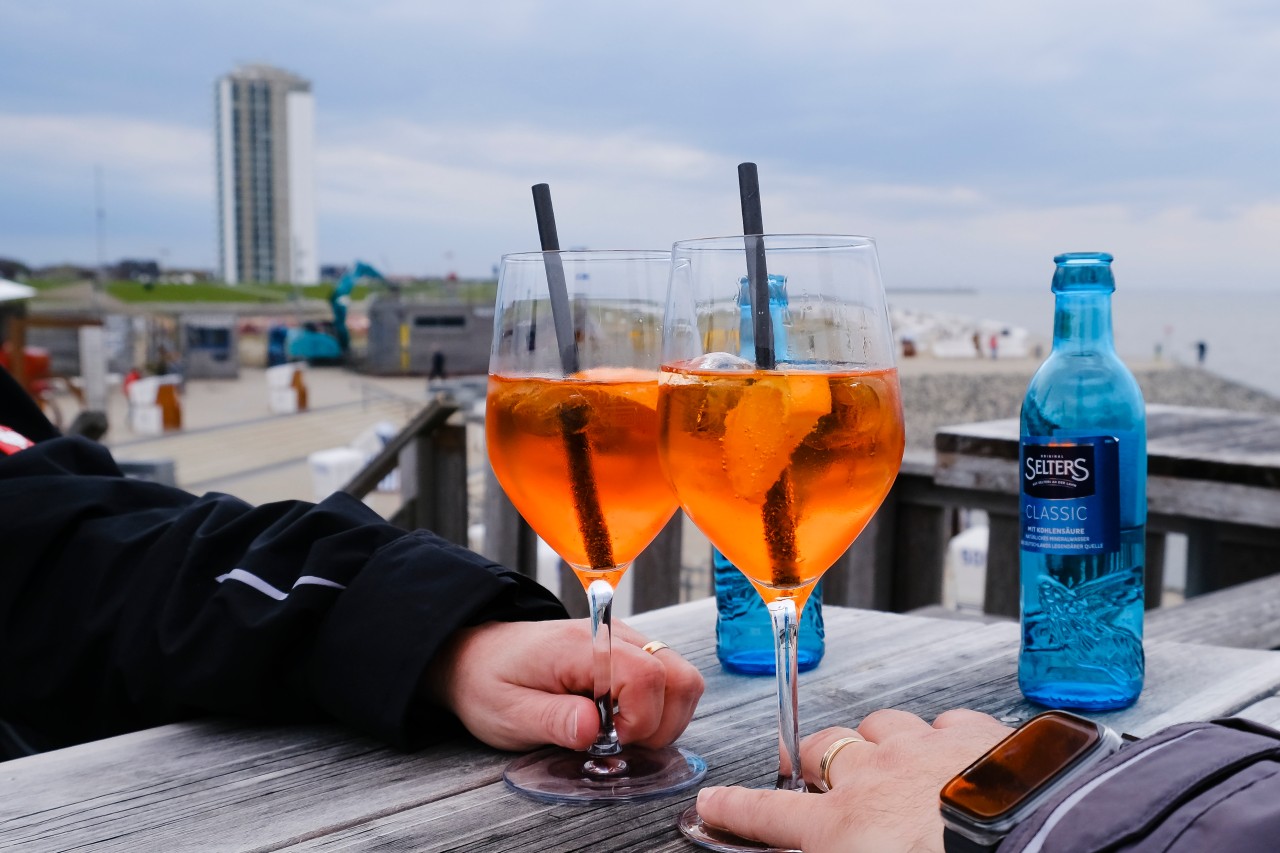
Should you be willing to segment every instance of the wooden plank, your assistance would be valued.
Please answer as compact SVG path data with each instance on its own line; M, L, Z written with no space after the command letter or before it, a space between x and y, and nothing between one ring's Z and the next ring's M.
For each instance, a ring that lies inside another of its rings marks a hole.
M1149 508L1151 512L1270 527L1280 526L1280 416L1151 404L1147 408ZM1017 495L1017 469L1019 430L1017 419L942 427L935 438L937 484Z
M1280 575L1274 575L1191 598L1178 605L1151 609L1145 613L1144 639L1152 640L1247 649L1268 650L1280 649ZM1017 615L975 614L959 612L936 604L912 610L910 614L935 618L988 622L1016 620Z
M1160 606L1164 591L1164 572L1166 537L1163 533L1157 532L1148 526L1145 536L1144 599L1144 609L1151 610Z
M1187 600L1180 605L1149 611L1146 616L1145 635L1150 639L1254 649L1280 649L1280 575L1273 575Z
M21 794L0 798L0 850L44 851L86 847L101 850L369 851L652 850L688 851L673 824L694 793L648 803L580 808L543 805L517 797L498 781L509 756L460 738L410 755L391 751L331 727L257 727L223 721L173 725L0 765L0 788ZM875 708L895 705L930 717L951 706L970 705L1016 722L1036 712L1018 693L1014 669L1018 630L1015 623L984 625L827 606L828 652L821 667L801 677L800 719L805 733L836 723L853 723ZM703 669L709 689L682 744L706 757L712 767L706 784L769 783L776 768L774 680L728 675L714 661L714 603L710 598L641 614L630 621L639 629L678 648ZM1143 734L1169 718L1194 719L1246 709L1280 687L1280 654L1153 641L1148 643L1148 685L1135 707L1104 718L1125 730Z
M1273 696L1261 700L1236 712L1233 716L1238 716L1275 728L1280 727L1280 697Z
M590 608L581 579L567 562L560 560L559 565L559 598L571 618L581 618L589 616Z
M1196 595L1274 573L1280 554L1280 416L1157 405L1147 407L1149 528L1153 534L1179 531L1189 536L1187 594ZM936 437L936 484L945 488L987 493L1014 501L1018 492L1018 420L1009 419L941 428ZM1011 527L998 508L988 508L993 522L988 561L986 609L993 614L1017 614L1016 520ZM1162 578L1162 538L1149 536L1148 607L1156 605Z
M407 506L412 502L415 527L429 529L448 540L466 547L468 539L466 437L464 425L441 424L432 431L417 434L401 447L399 467L401 472L401 494Z
M297 728L258 729L238 723L202 722L161 728L0 765L0 777L22 782L23 798L5 797L0 805L0 850L40 851L69 849L89 843L95 851L188 851L247 850L270 838L282 842L307 836L314 828L367 820L371 813L396 811L417 803L450 795L462 787L491 783L500 777L501 758L473 760L466 742L457 742L415 755L391 752L337 729Z
M1155 475L1256 486L1266 489L1280 489L1280 418L1274 415L1200 408L1161 405L1148 407L1148 442L1151 474Z
M362 497L376 487L378 483L399 465L402 451L420 436L430 434L445 424L458 408L456 401L446 395L437 395L394 437L390 440L374 458L343 487L343 491L356 497Z
M1271 488L1152 474L1148 479L1148 501L1150 512L1169 516L1209 520L1228 520L1236 523L1275 528L1280 525L1280 491Z
M531 578L537 578L537 538L531 526L523 519L502 488L486 459L485 467L484 508L484 555L497 562Z
M988 613L1016 618L1020 615L1020 542L1019 520L1016 515L994 512L988 514L989 530L983 608Z
M1154 404L1146 406L1149 467L1151 475L1249 485L1280 490L1280 415ZM936 453L1016 462L1018 456L1019 424L1017 418L942 427L935 437Z
M828 570L823 577L823 601L834 605L886 610L892 607L896 502L891 495L870 520L862 532L839 559Z
M875 708L891 705L931 716L948 706L965 705L996 713L1011 722L1025 720L1038 710L1016 696L1016 678L1012 670L1015 626L996 626L997 631L941 630L929 620L898 619L902 635L823 674L826 664L802 678L801 714L804 731L853 722ZM435 851L535 849L611 851L689 849L674 827L675 816L693 799L692 794L654 803L578 808L531 805L502 792L490 800L483 791L469 791L457 799L435 802L291 848L300 851L390 851L408 848ZM708 699L684 744L706 758L713 768L706 784L768 785L777 767L772 681L768 679L750 679L709 672ZM1143 720L1173 702L1182 714L1215 713L1224 705L1222 692L1204 701L1178 701L1176 694L1187 682L1155 676L1147 694L1132 711L1110 716L1109 722L1129 731L1147 732ZM1247 674L1242 682L1270 682L1277 677L1280 658L1241 651L1225 661L1206 648L1190 653L1198 667L1191 677L1198 679L1218 666ZM1189 653L1178 647L1160 643L1151 656L1156 673L1184 666ZM832 628L844 631L865 620L845 618L850 611L832 607ZM939 666L958 673L956 678L939 678ZM903 642L917 638L919 646ZM945 662L937 657L945 649Z
M642 552L628 571L633 574L632 613L639 613L675 604L680 601L682 568L683 511L677 510L652 543Z

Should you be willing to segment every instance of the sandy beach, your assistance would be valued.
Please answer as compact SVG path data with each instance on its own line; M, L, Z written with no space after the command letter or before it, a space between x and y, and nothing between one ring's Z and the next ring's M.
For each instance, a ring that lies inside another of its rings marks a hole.
M934 434L940 426L1014 417L1018 416L1027 385L1040 362L1033 358L1007 359L946 359L919 357L902 359L899 364L908 447L913 450L932 451ZM1280 414L1280 399L1202 369L1162 362L1129 362L1147 402Z

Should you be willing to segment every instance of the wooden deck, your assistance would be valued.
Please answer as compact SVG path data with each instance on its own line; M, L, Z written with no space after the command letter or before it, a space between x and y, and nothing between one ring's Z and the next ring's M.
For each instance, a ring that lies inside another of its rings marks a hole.
M674 828L675 817L693 798L693 793L641 804L588 807L548 806L518 797L501 783L502 766L512 757L464 739L410 754L398 753L333 727L261 727L223 720L167 726L0 765L0 849L37 853L49 851L369 851L693 851ZM1016 723L1035 713L1016 687L1017 627L827 607L827 656L817 670L801 676L800 720L803 733L855 721L878 707L900 707L931 717L952 706L971 706ZM711 767L706 784L770 785L777 766L774 681L723 674L713 654L714 604L707 599L636 616L631 623L678 648L705 672L709 687L682 745L704 756ZM1151 640L1147 644L1147 686L1134 708L1100 717L1138 736L1176 722L1245 712L1264 723L1279 722L1280 654Z
M1160 590L1164 533L1180 533L1188 536L1187 596L1195 596L1275 573L1280 567L1280 416L1172 406L1148 405L1148 592ZM1018 609L1018 420L1008 419L942 428L936 436L935 484L964 493L990 514L991 545L988 550L986 611L1015 616Z

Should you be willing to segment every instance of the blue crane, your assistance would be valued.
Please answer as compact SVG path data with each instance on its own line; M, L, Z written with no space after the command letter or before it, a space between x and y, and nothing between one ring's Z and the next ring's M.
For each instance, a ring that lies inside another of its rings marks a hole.
M291 332L287 347L288 356L293 359L301 359L313 363L331 363L343 360L350 348L350 336L347 325L348 306L351 292L362 280L371 279L388 285L387 279L372 266L362 261L357 261L351 269L342 276L328 298L333 313L332 336L309 325L295 335Z
M353 268L342 276L329 298L334 317L333 323L335 336L342 353L345 354L350 349L350 337L346 322L350 294L360 280L367 278L387 284L386 280L373 266L358 260Z

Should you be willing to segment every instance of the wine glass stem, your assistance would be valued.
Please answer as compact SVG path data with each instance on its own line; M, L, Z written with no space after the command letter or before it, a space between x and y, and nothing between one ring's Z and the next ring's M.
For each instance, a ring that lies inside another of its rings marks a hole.
M615 726L611 685L611 615L614 590L611 584L598 578L589 584L587 591L590 612L593 648L594 696L600 720L600 727L595 741L588 751L593 756L610 756L618 754L622 749Z
M779 708L778 712L780 764L776 788L782 790L802 790L806 787L801 773L798 719L798 647L798 614L794 599L782 598L768 604L774 635Z

